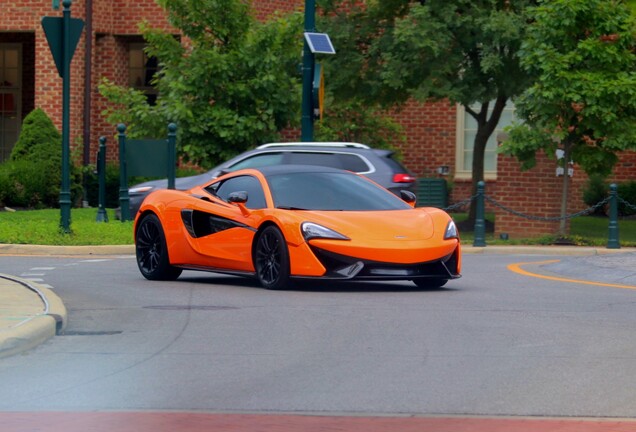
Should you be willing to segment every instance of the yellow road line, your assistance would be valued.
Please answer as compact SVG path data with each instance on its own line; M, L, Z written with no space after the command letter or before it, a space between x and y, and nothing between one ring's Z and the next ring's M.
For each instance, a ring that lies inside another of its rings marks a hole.
M528 265L543 265L558 262L561 260L547 260L549 261L532 262L514 263L507 266L507 268L511 271L522 275L555 281L591 285L611 287L616 288L636 290L636 286L615 284L606 283L589 281L549 276L529 272L521 268L521 266Z

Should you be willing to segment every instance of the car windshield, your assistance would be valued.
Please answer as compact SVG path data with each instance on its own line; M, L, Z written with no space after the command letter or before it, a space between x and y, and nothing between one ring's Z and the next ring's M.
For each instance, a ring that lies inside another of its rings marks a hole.
M359 211L410 209L409 205L390 192L357 175L351 173L315 172L297 172L271 175L267 178L273 197L275 207L280 208L303 210Z

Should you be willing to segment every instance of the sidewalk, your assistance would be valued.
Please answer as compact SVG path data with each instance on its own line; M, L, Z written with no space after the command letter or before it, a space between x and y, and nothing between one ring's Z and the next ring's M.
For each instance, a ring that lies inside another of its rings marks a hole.
M31 349L42 343L65 329L67 321L67 311L61 300L50 290L29 281L5 274L0 274L0 358Z
M53 291L31 281L0 273L0 358L16 354L33 348L57 334L63 332L67 323L67 311L62 301ZM555 255L564 257L560 262L546 266L549 271L565 275L576 275L578 279L601 279L610 282L619 281L636 286L636 248L610 249L598 247L552 246L498 246L476 247L466 244L463 248L463 254L486 254ZM0 244L0 255L59 256L111 256L134 255L134 245L106 246L62 246L16 245Z
M37 283L17 277L0 273L0 358L13 355L33 348L65 330L67 323L67 311L61 299L51 290ZM104 246L53 246L0 244L0 255L58 256L129 255L134 254L134 245Z

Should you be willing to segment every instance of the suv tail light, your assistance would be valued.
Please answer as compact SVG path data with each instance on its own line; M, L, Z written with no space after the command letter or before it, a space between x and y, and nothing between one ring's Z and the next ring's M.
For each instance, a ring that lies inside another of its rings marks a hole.
M412 183L416 181L415 177L409 174L405 173L398 173L393 175L393 182L396 183Z

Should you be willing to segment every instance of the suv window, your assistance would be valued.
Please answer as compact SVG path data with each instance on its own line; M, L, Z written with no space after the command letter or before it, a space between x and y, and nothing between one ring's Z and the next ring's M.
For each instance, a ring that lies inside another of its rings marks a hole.
M230 167L233 171L246 168L255 168L264 166L277 165L283 162L283 152L275 152L273 153L266 153L254 155L242 160L235 164Z
M390 157L384 157L383 159L392 170L393 172L397 173L408 172L408 170L398 161L389 156Z
M347 153L306 152L290 152L285 163L294 164L298 164L324 166L335 168L343 169L359 173L371 171L369 166L363 158L355 154Z

